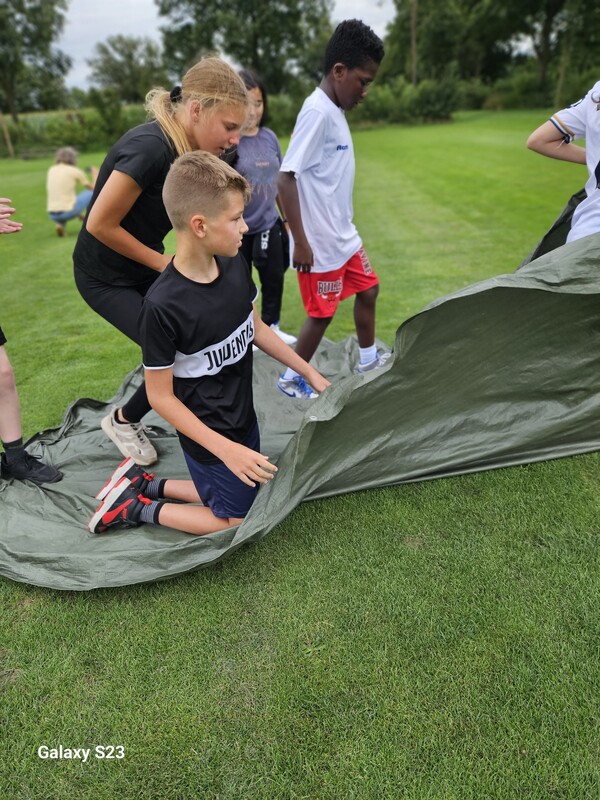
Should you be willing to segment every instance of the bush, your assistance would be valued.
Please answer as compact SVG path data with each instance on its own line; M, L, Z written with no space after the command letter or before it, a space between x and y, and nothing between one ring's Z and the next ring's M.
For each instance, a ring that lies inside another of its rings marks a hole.
M416 120L429 121L448 120L452 118L452 113L457 107L459 94L457 81L450 79L440 81L424 80L417 85L415 94L412 99L410 110L412 115Z
M391 84L376 84L370 89L366 100L352 112L352 118L357 120L373 122L390 121L393 113L395 102L395 95L394 90Z
M598 79L598 72L597 68L592 68L588 70L568 72L565 76L559 92L555 90L553 100L552 107L558 109L563 108L575 102L584 96L592 87Z
M487 99L483 107L487 109L512 109L549 107L553 104L550 86L545 87L541 86L537 64L530 59L514 68L508 76L497 81L493 87L493 91Z
M459 81L458 88L457 107L463 110L479 110L483 108L486 101L492 90L490 86L477 79Z
M402 75L385 84L377 84L371 88L366 100L351 114L354 120L373 122L412 123L428 121L448 120L457 107L458 97L458 86L455 80L436 81L424 80L415 86L407 82Z
M302 99L295 99L289 95L278 94L280 95L269 95L268 100L268 115L267 126L273 130L277 135L281 137L290 135L293 129L297 115L302 105Z
M27 157L38 155L51 155L58 147L71 146L82 152L108 149L120 135L130 128L146 120L146 112L142 106L133 105L120 108L118 119L119 124L109 128L97 109L83 109L75 111L39 112L20 115L18 126L11 120L6 120L15 152L18 156ZM0 136L0 157L9 156L4 138Z

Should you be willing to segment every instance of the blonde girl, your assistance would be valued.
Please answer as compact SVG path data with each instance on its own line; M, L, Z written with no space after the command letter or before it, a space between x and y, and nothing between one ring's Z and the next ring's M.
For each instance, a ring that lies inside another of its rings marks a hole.
M245 118L248 99L244 83L234 70L218 57L208 57L195 64L184 76L181 84L170 91L155 88L147 95L146 104L151 120L126 132L110 150L100 169L86 219L78 238L74 253L75 279L78 290L88 305L132 340L139 344L137 321L143 298L154 281L170 262L171 256L164 253L163 241L171 226L162 201L162 188L170 166L177 156L193 150L204 150L218 156L239 142L240 130ZM132 457L139 465L148 465L157 460L156 450L146 435L141 420L150 409L144 383L127 401L102 420L102 428L125 457Z

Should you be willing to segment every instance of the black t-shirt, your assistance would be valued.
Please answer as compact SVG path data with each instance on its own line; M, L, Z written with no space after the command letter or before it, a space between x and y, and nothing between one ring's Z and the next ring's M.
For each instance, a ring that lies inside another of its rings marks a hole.
M126 133L109 151L99 171L88 213L113 170L125 173L139 185L142 191L134 204L121 223L122 227L145 245L160 253L164 252L163 239L172 227L162 200L162 190L167 173L176 156L174 147L157 122L153 121L136 127ZM156 278L156 271L117 253L103 244L86 230L87 217L78 237L73 256L75 265L89 275L112 285L132 285L143 284Z
M220 273L213 282L206 284L193 281L181 274L171 262L145 296L139 321L144 368L149 369L173 368L174 395L205 424L235 442L243 442L256 423L252 389L252 341L254 337L253 305L257 292L244 259L239 254L232 258L216 258ZM179 432L182 448L199 462L218 463L215 455Z

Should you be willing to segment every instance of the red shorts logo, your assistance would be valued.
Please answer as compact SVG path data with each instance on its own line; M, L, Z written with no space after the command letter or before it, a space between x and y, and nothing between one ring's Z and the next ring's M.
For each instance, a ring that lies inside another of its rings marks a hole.
M343 286L343 281L341 277L334 281L318 280L317 283L317 294L327 301L332 302L338 299L341 294Z
M373 273L373 269L371 265L365 250L362 245L358 253L361 260L362 265L365 275L370 275Z

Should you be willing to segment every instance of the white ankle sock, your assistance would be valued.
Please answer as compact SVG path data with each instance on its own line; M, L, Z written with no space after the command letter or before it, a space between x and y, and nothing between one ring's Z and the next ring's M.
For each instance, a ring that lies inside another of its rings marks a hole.
M290 368L287 368L283 376L283 379L287 381L299 377L299 373L296 372Z
M361 365L367 364L373 361L377 358L377 348L375 343L371 347L363 348L359 348L360 360Z

